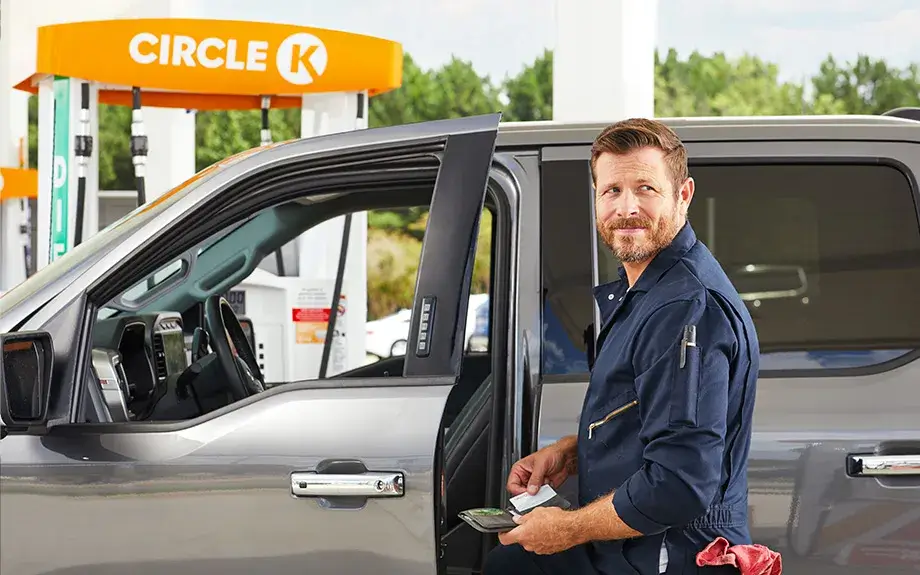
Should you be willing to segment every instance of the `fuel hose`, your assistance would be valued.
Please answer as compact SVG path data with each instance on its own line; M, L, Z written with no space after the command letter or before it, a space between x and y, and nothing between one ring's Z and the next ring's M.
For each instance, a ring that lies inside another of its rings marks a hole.
M353 213L348 213L344 217L342 240L339 256L337 274L335 280L333 294L322 353L318 379L325 379L328 369L332 347L334 340L339 306L343 285L352 221Z
M135 176L135 181L137 192L137 203L139 207L146 203L145 177L148 148L148 141L145 133L141 105L141 93L140 88L135 86L132 90L132 114L130 147Z
M265 146L272 143L272 137L269 122L269 114L271 97L266 95L261 97L261 128L260 135L261 145ZM286 276L282 250L283 249L279 248L274 251L277 271L277 274L280 278Z
M77 167L77 194L76 223L74 233L74 247L80 245L83 240L86 197L86 180L87 166L92 155L93 141L90 133L89 102L90 87L88 82L83 81L81 85L81 91L78 132L74 140L74 144Z

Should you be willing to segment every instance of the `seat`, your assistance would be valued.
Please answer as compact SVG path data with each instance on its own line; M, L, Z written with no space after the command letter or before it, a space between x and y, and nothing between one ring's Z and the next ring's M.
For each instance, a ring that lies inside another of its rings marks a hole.
M444 521L447 532L463 521L458 516L459 512L470 508L482 506L486 489L488 448L493 392L492 378L490 374L477 388L445 434L445 444L444 463L447 516Z
M444 425L450 428L462 412L470 403L474 394L481 386L485 379L489 377L492 367L492 357L488 354L466 354L463 359L461 374L459 380L449 395L444 410Z

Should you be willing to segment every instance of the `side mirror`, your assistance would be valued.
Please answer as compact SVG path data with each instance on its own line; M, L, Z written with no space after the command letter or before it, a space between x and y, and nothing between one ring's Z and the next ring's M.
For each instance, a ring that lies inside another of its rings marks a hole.
M4 427L20 429L42 424L46 422L50 395L51 374L53 363L53 348L51 336L45 332L18 332L0 335L0 357L2 361L0 372L0 418Z

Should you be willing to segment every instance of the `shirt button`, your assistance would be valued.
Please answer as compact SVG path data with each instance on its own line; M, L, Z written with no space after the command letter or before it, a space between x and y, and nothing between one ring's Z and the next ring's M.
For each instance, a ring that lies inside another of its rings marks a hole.
M608 296L608 300L612 300L611 301L615 298L614 294L609 294Z

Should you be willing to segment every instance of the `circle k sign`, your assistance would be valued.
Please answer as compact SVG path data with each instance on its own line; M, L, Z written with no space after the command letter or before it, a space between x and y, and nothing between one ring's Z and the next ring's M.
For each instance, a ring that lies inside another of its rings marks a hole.
M39 28L38 73L62 75L123 87L139 86L147 91L164 90L202 94L253 95L288 95L301 93L368 90L371 95L397 88L402 82L402 48L398 43L373 37L337 31L278 24L217 20L165 19L137 19L70 23Z
M292 84L299 85L308 85L318 78L325 72L328 61L328 53L326 47L318 37L308 33L297 33L285 39L278 48L276 59L279 74L286 80Z

